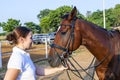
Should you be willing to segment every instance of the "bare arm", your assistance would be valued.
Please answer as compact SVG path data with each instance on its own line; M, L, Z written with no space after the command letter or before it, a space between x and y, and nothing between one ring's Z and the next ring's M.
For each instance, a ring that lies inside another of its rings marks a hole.
M48 75L52 74L58 71L62 71L66 69L68 69L62 66L54 68L46 68L38 66L36 66L36 71L37 75L41 76Z
M18 69L9 68L6 73L5 76L4 80L16 80L18 76L18 75L20 72L20 70Z

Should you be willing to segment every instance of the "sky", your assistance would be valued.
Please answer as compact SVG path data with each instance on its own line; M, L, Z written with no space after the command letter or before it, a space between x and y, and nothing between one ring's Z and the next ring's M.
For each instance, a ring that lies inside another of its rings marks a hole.
M93 12L97 10L103 10L103 0L0 0L0 22L7 22L8 19L12 18L18 20L20 20L23 25L26 22L33 22L37 24L39 24L39 20L37 19L37 15L39 14L41 10L46 9L54 10L60 7L65 5L69 6L73 6L72 5L77 7L77 8L81 14L85 15L87 11L89 11ZM114 8L116 4L120 4L120 0L104 0L105 4L104 2L105 9Z

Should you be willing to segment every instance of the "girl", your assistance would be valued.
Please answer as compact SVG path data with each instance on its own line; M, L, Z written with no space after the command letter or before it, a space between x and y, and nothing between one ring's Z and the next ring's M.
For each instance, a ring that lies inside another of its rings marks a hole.
M67 68L63 67L62 65L61 67L53 68L45 68L37 66L35 68L35 66L32 61L30 57L29 53L26 52L26 50L30 48L32 45L32 31L29 29L25 27L21 26L20 27L16 27L12 33L8 34L6 38L8 41L12 41L15 45L15 47L13 47L13 51L11 56L10 57L9 62L8 60L7 70L4 80L36 80L36 75L48 75L54 73L58 71L61 71Z

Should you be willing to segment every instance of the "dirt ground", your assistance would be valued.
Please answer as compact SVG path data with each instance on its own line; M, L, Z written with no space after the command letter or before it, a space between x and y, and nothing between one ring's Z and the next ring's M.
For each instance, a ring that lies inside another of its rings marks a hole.
M45 45L41 44L43 45L40 44L38 45L33 45L33 46L29 51L28 49L29 54L30 52L31 58L34 62L37 62L34 64L37 64L41 66L48 67L50 67L48 63L46 63L48 62L43 60L43 61L40 59L44 59L46 57L45 52L46 54L45 49ZM80 65L85 69L89 66L93 58L92 54L83 46L81 46L78 50L74 51L74 53L72 55L73 57L79 64ZM70 80L68 77L67 72L67 71L61 71L63 72L58 72L48 76L37 76L37 80ZM7 68L6 67L7 63L11 54L10 54L12 50L12 47L14 47L8 44L2 44L2 61L3 67ZM84 80L79 78L70 71L68 71L69 75L70 73L70 76L71 80L82 80ZM84 71L80 71L80 73L84 79L85 80L91 80L91 79ZM82 69L76 65L73 61L74 60L71 60L77 68L78 70ZM4 73L6 72L0 72L0 76L3 76L4 78ZM99 79L97 78L96 75L95 73L94 79L97 80ZM86 71L90 73L91 73L92 69L88 70ZM49 51L49 45L48 47L48 53Z
M66 70L61 72L56 73L49 76L44 76L46 77L42 76L44 77L39 76L41 77L38 76L38 80L95 80L99 80L97 76L96 77L96 73L95 72L94 78L95 79L93 79L82 70L81 69L78 65L77 67L77 63L76 65L75 63L70 57L70 59L77 69L79 70L81 71L79 71L81 75L83 78L84 79L81 79L75 75L70 71L68 71L69 74L71 79L69 79L68 74L67 76L67 71ZM88 67L93 59L93 55L83 46L82 45L79 49L72 54L73 58L77 61L80 66L85 69L88 68ZM94 70L93 69L89 69L85 71L89 73L87 74L94 75L92 74ZM76 71L75 73L77 74ZM49 64L48 65L49 67Z

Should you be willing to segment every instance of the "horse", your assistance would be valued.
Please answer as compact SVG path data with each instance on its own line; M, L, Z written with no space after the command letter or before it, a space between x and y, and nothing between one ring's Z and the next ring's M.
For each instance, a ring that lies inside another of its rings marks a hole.
M108 30L98 26L95 24L89 21L83 19L77 18L77 9L75 6L71 11L63 16L62 15L62 20L60 25L60 29L57 31L53 44L51 44L51 47L49 53L49 64L53 67L59 66L61 63L65 58L69 58L69 54L70 56L74 50L78 49L80 45L82 45L86 47L91 53L95 58L96 56L96 60L94 64L94 65L98 65L95 68L96 73L99 79L100 80L120 80L120 32L117 30Z

